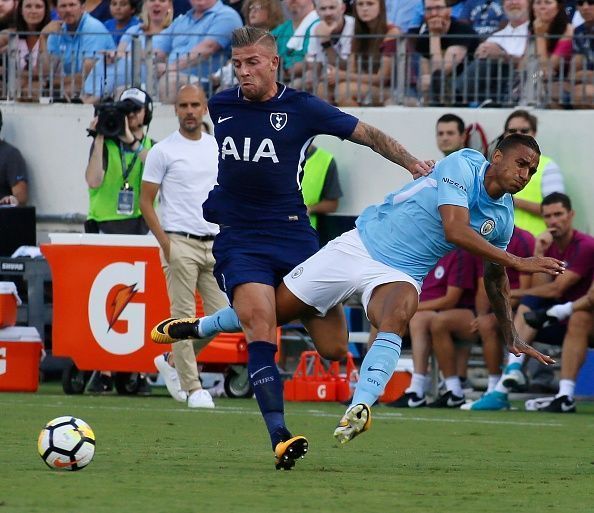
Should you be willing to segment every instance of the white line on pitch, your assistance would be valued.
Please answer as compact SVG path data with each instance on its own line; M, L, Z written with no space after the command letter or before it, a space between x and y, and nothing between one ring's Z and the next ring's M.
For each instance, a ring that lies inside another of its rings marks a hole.
M373 419L427 422L458 423L495 425L529 426L550 427L563 427L564 424L557 422L537 422L508 420L472 419L454 419L437 417L433 418L425 417L413 417L405 416L401 413L380 413L374 412ZM102 410L148 412L195 413L195 410L186 407L172 408L147 408L136 405L129 407L92 404L78 405L71 405L66 401L60 401L53 403L25 403L17 401L0 400L0 404L6 404L24 406L52 408L61 407L73 407L94 410ZM219 406L212 410L198 409L203 413L255 415L261 415L258 410L230 406ZM339 415L313 409L302 411L291 411L290 416L298 416L303 415L326 418L338 418Z

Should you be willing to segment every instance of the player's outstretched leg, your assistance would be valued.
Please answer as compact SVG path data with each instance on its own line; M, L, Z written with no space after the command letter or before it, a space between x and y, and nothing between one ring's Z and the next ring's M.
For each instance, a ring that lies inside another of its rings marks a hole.
M351 404L339 422L333 436L342 444L346 443L356 436L369 428L371 420L369 405L374 404L383 392L395 369L399 358L402 340L396 333L378 332L377 336L362 362L359 380L356 387Z
M236 313L231 307L227 307L220 310L211 315L200 318L169 318L162 321L153 328L151 332L151 338L154 342L162 344L169 344L186 339L208 339L220 333L231 333L241 331L241 325Z

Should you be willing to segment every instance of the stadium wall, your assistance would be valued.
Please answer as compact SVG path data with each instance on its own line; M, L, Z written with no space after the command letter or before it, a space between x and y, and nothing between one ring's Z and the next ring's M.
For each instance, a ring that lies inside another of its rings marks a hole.
M30 167L31 194L30 203L37 207L39 216L59 219L80 217L86 213L88 204L84 173L91 142L86 136L86 129L93 115L93 107L86 105L47 105L4 103L2 107L4 122L2 137L20 148ZM594 123L594 111L565 111L543 110L534 112L539 118L538 140L543 152L556 160L564 172L567 190L575 204L578 228L594 234L594 208L591 203L594 196L594 146L590 140ZM479 122L483 127L490 141L499 134L510 109L460 109L385 107L381 108L349 109L352 113L367 122L384 130L405 145L413 154L424 159L438 159L440 155L435 143L434 129L437 118L446 112L455 112L468 123ZM393 166L370 150L351 143L342 143L335 138L321 137L316 143L334 153L337 161L344 194L339 210L339 214L356 215L369 203L380 201L384 194L405 183L408 179L403 170ZM157 105L149 134L158 141L178 127L172 106Z

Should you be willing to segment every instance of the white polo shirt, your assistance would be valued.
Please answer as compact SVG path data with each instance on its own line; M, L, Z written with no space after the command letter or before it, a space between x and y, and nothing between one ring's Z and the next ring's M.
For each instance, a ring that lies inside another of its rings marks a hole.
M218 167L218 147L214 137L204 132L198 141L188 139L176 131L152 147L147 155L142 180L160 185L159 198L159 213L162 227L166 231L184 232L196 235L217 235L219 226L205 221L203 217L202 205L217 181Z
M514 27L509 23L501 30L494 33L489 37L487 38L487 42L494 43L501 47L507 54L513 57L520 57L524 55L529 35L529 31L528 28L529 22L526 22L516 27Z
M345 14L343 29L340 36L337 40L332 39L332 45L337 55L343 60L348 59L351 53L351 47L354 34L355 24L355 19L351 16ZM316 62L327 63L327 56L325 50L321 47L320 39L315 33L316 28L314 25L310 39L306 60L309 62ZM330 65L336 65L332 61Z

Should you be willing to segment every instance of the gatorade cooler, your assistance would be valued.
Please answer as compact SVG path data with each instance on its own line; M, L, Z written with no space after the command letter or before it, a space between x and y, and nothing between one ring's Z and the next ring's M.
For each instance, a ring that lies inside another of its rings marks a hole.
M16 324L17 312L17 306L21 304L21 301L18 295L16 287L13 282L0 282L0 328L9 326L13 326Z
M386 386L383 395L378 399L382 403L388 403L394 401L404 394L404 392L410 385L412 376L413 364L412 359L405 358L401 358L398 363L394 373Z
M42 349L42 344L38 331L33 327L9 327L0 330L0 391L10 391L33 392L37 391L39 382L39 365Z

